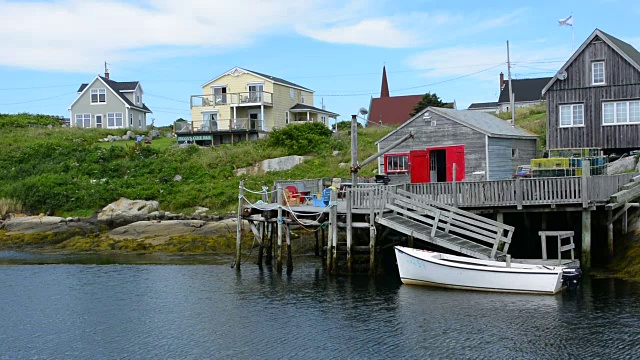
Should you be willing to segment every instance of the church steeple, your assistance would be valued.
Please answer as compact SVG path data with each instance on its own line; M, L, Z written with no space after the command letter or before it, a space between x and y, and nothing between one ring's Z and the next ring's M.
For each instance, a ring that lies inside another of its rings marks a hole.
M382 98L391 96L389 94L389 92L388 83L386 73L386 66L383 66L383 70L382 81L380 97Z

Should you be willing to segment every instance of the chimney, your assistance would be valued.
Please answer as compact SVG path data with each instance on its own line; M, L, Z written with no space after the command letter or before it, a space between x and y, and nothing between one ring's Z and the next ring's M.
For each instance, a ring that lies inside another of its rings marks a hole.
M107 79L109 79L109 72L105 72L104 78L105 77Z
M504 87L505 83L504 79L504 75L501 71L500 76L500 89L501 91Z
M107 79L109 79L109 73L108 66L109 64L105 61L104 65L105 69L104 77Z

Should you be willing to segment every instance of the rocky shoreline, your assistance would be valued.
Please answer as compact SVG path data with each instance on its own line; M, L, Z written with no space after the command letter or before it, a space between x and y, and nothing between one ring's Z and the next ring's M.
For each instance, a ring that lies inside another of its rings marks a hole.
M58 248L71 240L75 240L75 245L82 239L91 239L92 248L99 249L104 248L104 244L109 243L111 248L117 248L117 243L126 241L138 243L133 248L152 251L156 248L161 250L167 242L181 240L209 242L214 238L223 241L224 248L231 246L236 235L237 219L234 212L223 217L216 213L210 213L208 208L198 208L190 215L178 214L160 210L156 201L133 200L122 198L102 209L99 213L87 218L46 216L42 214L38 216L27 216L19 214L10 214L0 221L0 248L21 248L25 247ZM246 235L250 230L246 223L242 225Z

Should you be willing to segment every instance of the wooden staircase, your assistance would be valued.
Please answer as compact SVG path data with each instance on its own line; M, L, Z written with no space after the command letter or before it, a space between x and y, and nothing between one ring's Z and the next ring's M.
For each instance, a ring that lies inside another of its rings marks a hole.
M494 259L507 254L514 228L510 226L440 203L428 199L412 193L397 189L396 193L388 192L385 208L393 212L381 212L376 218L376 222L417 239L431 243L450 250L476 258L485 260Z

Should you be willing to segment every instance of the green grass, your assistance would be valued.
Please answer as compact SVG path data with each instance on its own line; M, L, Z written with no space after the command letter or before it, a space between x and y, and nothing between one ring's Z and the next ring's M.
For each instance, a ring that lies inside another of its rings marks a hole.
M214 211L227 211L236 207L239 181L244 180L247 187L259 190L263 185L272 185L274 179L293 179L327 177L349 177L349 166L339 167L340 163L350 163L350 139L347 133L338 133L332 136L304 136L307 131L302 128L294 128L302 135L277 144L270 144L268 139L210 148L172 146L175 140L171 138L157 138L151 145L141 144L136 145L131 141L104 143L97 141L109 135L125 135L123 130L61 128L22 128L6 127L0 135L0 197L21 203L24 212L33 214L46 213L67 216L87 216L121 197L159 201L162 209L173 211L191 211L194 206L205 206ZM252 165L262 160L291 154L291 149L304 149L297 155L311 155L311 159L287 171L275 172L263 175L236 177L234 173L236 169ZM390 130L371 129L359 129L359 158L363 159L375 153L376 149L374 142ZM364 176L372 176L376 165L371 163L359 172ZM339 156L331 156L334 150L342 151ZM182 181L172 181L176 175L181 175Z
M516 108L516 125L534 134L539 135L538 144L539 150L544 150L546 147L546 104L533 105L535 106ZM506 113L501 113L497 115L500 118L506 120L511 119L511 112Z

